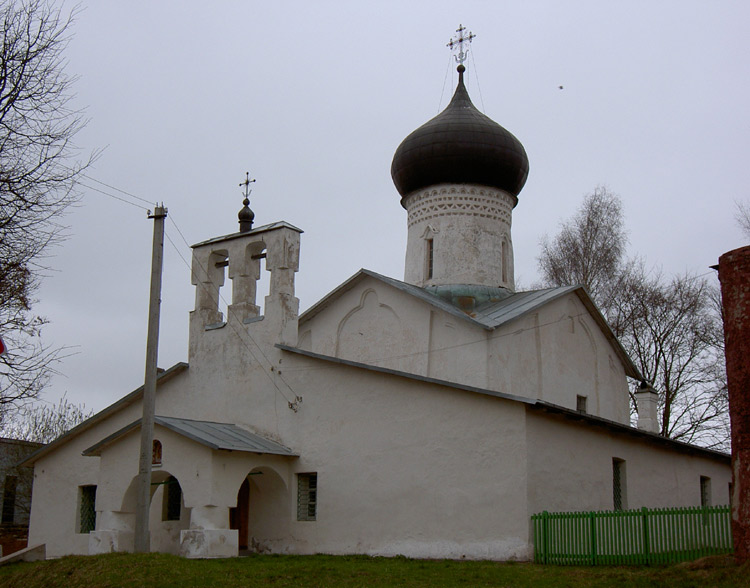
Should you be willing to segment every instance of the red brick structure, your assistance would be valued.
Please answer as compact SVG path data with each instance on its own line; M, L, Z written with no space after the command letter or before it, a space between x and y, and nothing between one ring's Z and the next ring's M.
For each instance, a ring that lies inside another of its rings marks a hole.
M723 302L726 363L728 382L731 427L733 488L732 493L732 532L737 560L741 563L750 559L750 245L723 254L719 259L718 269Z

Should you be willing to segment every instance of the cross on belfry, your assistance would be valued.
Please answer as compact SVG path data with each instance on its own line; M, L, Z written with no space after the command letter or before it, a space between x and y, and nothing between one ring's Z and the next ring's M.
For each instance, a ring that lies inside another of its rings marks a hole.
M255 182L257 180L253 179L251 180L249 177L249 172L246 172L246 180L238 185L241 187L245 185L245 191L244 193L245 199L243 202L244 205L249 205L249 195L251 191L249 188L250 184Z
M458 53L454 57L457 63L462 65L466 59L468 54L468 46L464 52L464 43L469 44L475 36L470 30L467 35L465 33L466 29L461 23L456 31L458 35L450 40L450 41L446 46L453 50L457 49Z
M255 182L257 180L249 178L249 172L246 172L246 180L238 185L241 187L245 186L244 195L243 206L238 215L240 228L240 232L246 232L251 231L255 216L253 211L249 207L250 184Z

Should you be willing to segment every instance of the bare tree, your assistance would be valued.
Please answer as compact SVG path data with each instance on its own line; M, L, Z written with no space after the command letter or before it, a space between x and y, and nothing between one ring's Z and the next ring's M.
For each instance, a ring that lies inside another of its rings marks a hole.
M586 195L580 208L571 220L561 225L560 232L553 238L543 237L538 262L545 284L558 286L577 284L585 285L595 300L606 307L612 295L613 287L621 273L627 240L620 198L605 187L599 186L590 194Z
M73 139L86 122L79 113L71 107L73 78L66 75L63 53L68 42L73 13L65 17L46 0L5 0L0 3L0 25L4 31L0 50L0 333L9 351L0 357L0 423L12 407L37 397L49 378L60 351L47 348L39 339L40 329L46 321L31 312L33 297L44 269L44 259L50 247L62 237L61 215L76 199L76 180L91 160L78 161Z
M641 259L625 259L627 240L620 201L617 196L598 187L593 193L585 197L582 206L570 221L562 224L560 233L553 239L544 238L539 262L544 284L549 286L584 285L604 314L620 341L643 375L659 393L659 411L661 434L668 437L719 449L728 449L729 438L726 389L723 358L723 335L716 288L705 279L687 274L667 279L659 272L649 272ZM631 392L631 407L635 410L634 398ZM639 382L633 382L633 392Z
M746 203L736 202L736 213L735 218L743 233L746 238L750 239L750 206Z
M76 405L69 401L64 395L56 405L39 404L27 405L17 410L12 421L8 423L0 430L3 437L26 441L48 444L91 416L93 411L87 411L84 404Z
M637 264L619 282L619 291L608 310L608 319L615 333L644 376L659 393L658 405L661 434L666 437L719 449L728 449L728 409L722 351L723 335L721 317L714 304L716 289L704 278L686 274L666 279L660 274L649 275L642 264Z

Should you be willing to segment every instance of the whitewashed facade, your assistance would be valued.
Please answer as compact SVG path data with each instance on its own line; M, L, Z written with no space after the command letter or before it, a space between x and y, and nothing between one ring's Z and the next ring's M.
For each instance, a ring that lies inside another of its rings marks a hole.
M642 415L642 429L630 427L628 379L641 377L582 287L514 292L510 214L526 175L513 186L439 180L433 189L419 187L402 198L410 219L405 282L362 270L299 316L293 281L299 268L300 230L284 222L212 239L194 246L193 263L196 306L190 317L189 360L161 374L157 391L151 527L151 549L196 557L232 557L244 550L279 553L396 554L418 557L525 559L532 558L530 516L541 511L613 509L616 499L626 508L727 503L730 474L728 456L663 439L653 432L653 409ZM133 550L141 388L136 390L33 456L34 484L29 545L45 543L48 556ZM261 270L270 271L270 289L260 316L255 291ZM225 317L219 311L219 293L227 278L232 281L232 300ZM459 90L447 114L474 116ZM620 488L613 481L613 467L621 467Z

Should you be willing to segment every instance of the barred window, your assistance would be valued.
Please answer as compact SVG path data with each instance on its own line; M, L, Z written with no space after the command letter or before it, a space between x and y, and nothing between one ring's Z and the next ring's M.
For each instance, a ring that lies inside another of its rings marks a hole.
M4 524L13 524L14 520L16 499L17 482L18 482L17 476L7 475L4 482L3 496L1 522Z
M613 474L613 504L614 510L618 511L627 509L626 477L625 461L618 458L613 458L612 462Z
M179 521L181 516L181 512L182 494L181 487L176 477L170 476L164 484L162 518L165 521Z
M426 276L429 280L433 277L434 257L434 242L432 238L426 240Z
M711 495L711 478L704 476L700 476L700 493L701 507L708 507L712 506Z
M298 481L298 486L297 521L316 521L317 491L317 473L305 473L297 475Z
M95 530L96 524L96 491L97 487L94 485L79 486L80 505L79 518L79 533L85 534Z

